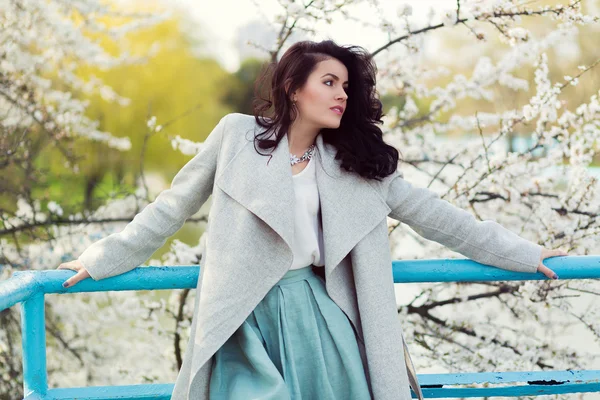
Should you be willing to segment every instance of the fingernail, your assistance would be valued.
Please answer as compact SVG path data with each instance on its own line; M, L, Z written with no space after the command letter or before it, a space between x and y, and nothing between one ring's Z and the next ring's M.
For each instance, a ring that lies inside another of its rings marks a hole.
M553 279L558 279L558 275L556 273L553 275Z
M62 285L63 287L67 287L68 286L68 282L64 282Z

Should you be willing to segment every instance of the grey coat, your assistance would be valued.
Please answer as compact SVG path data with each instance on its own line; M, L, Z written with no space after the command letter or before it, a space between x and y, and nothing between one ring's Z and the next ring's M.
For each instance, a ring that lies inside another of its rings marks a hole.
M293 256L291 248L294 232L294 197L287 136L283 137L270 159L257 153L252 142L257 125L253 116L234 113L224 116L204 142L204 148L175 175L170 189L161 192L154 202L146 206L121 232L112 234L92 244L79 258L95 281L124 273L142 264L202 206L212 193L212 199L197 289L191 336L172 396L173 400L207 399L212 356L244 321L269 290L290 268ZM358 335L360 350L374 400L411 400L409 377L416 380L409 358L405 360L403 331L398 316L393 282L388 234L387 217L406 223L421 235L478 262L503 269L535 273L540 260L542 247L522 238L492 221L478 221L469 212L455 207L430 190L411 186L398 171L380 181L368 180L340 168L334 147L324 142L320 133L316 141L316 175L321 205L326 285L327 293L347 315Z

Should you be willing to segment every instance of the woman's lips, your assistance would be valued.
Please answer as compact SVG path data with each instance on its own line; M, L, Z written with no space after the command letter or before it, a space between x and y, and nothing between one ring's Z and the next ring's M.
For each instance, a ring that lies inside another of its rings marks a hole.
M335 113L339 115L342 115L342 113L339 109L335 108L331 108L331 110Z

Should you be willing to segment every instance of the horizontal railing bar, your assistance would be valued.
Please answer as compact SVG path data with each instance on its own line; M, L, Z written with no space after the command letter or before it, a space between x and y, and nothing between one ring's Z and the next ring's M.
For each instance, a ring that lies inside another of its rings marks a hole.
M453 385L483 383L496 384L519 383L527 384L528 382L537 383L544 381L546 385L550 385L559 383L578 382L584 383L588 381L598 381L600 377L600 370L568 370L564 371L548 370L543 371L514 371L492 372L464 373L418 374L420 386L437 385Z
M101 280L97 282L90 278L82 281L70 288L63 288L61 284L76 272L69 270L16 271L11 278L0 282L0 311L25 300L35 293L41 290L44 294L134 290L156 290L196 288L200 267L196 265L190 266L141 266L123 274ZM432 259L430 260L404 260L392 262L392 270L395 283L438 282L466 282L520 280L543 280L550 279L541 273L530 273L509 271L486 265L467 259ZM600 279L600 256L567 256L565 257L555 257L544 260L544 264L556 272L560 279Z
M417 374L425 398L448 398L498 396L516 397L520 396L571 393L596 392L600 390L598 379L600 371L596 370L569 370L565 371L490 372L451 374ZM113 386L97 386L49 389L46 399L59 400L82 398L91 400L98 399L169 399L175 384L141 384L139 385ZM505 385L506 386L468 387L441 387L445 385L491 384ZM508 383L521 383L521 385L506 385ZM25 400L33 399L26 396Z
M48 390L48 400L84 399L89 400L114 399L157 400L170 400L174 388L174 384L156 384L145 384L117 386L95 386L67 388L57 388ZM23 400L30 400L26 398Z
M585 383L571 383L560 385L549 386L539 385L532 385L505 387L500 388L496 387L474 388L449 388L433 389L423 388L422 391L425 398L478 398L508 397L535 396L574 393L596 392L600 391L600 384L597 382L587 382Z
M392 266L395 283L440 282L465 282L488 281L524 280L546 280L550 279L540 272L532 273L510 271L478 263L469 259L429 259L425 260L411 260L393 261ZM600 256L561 256L544 259L543 264L557 273L560 279L595 279L600 278Z
M63 293L118 291L162 290L171 289L196 288L199 271L199 266L193 265L191 266L182 266L166 267L162 266L138 267L126 273L98 281L89 278L81 281L69 288L62 287L63 282L75 274L73 270L61 270L17 271L8 280L0 282L0 299L8 288L4 283L14 280L31 280L35 278L38 290L46 294Z

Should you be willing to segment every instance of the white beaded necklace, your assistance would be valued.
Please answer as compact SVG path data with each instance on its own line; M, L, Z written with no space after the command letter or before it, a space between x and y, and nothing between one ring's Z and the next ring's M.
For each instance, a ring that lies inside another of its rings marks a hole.
M315 146L313 143L299 159L295 154L290 153L290 164L293 165L304 161L308 159L309 160L311 159L314 152Z

